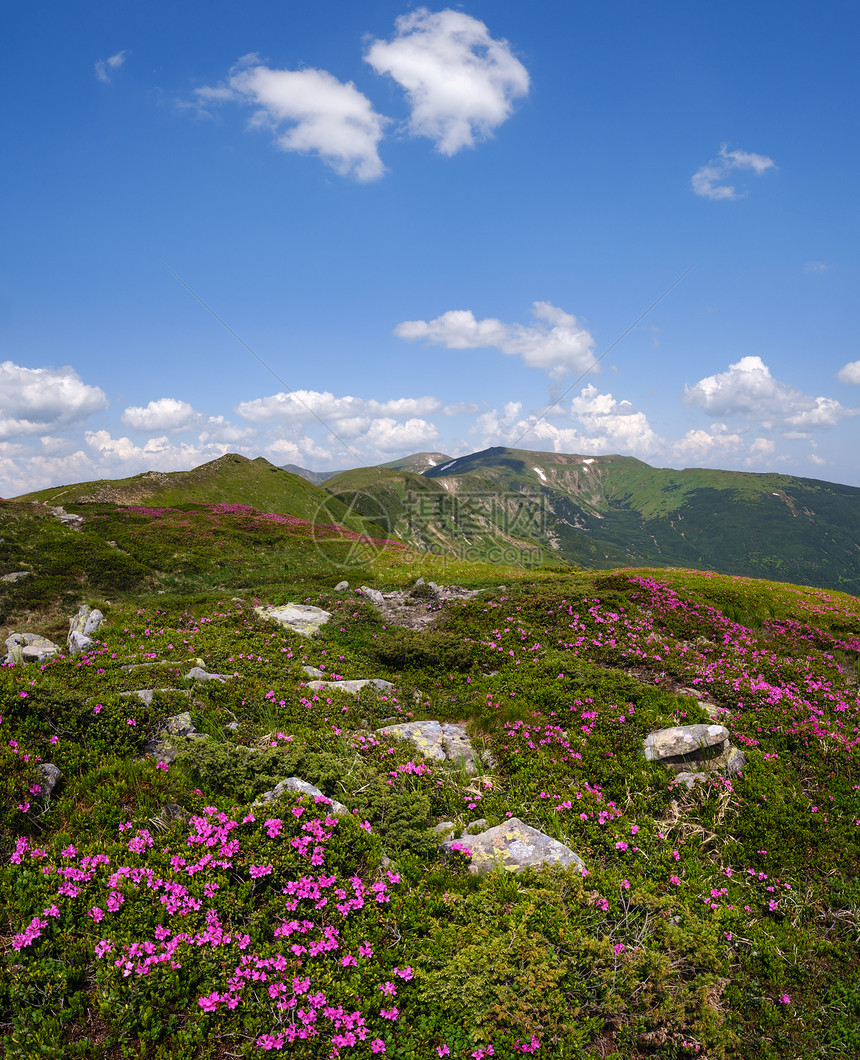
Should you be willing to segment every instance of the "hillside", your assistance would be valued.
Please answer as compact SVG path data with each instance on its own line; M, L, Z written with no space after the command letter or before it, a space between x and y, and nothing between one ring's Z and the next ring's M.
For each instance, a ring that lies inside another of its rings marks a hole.
M834 592L685 570L534 571L463 562L390 545L355 553L356 533L317 540L303 521L214 505L185 511L91 505L81 530L62 524L40 504L2 502L0 572L66 547L75 564L52 596L6 602L6 631L48 635L60 649L35 662L0 665L0 1049L6 1056L220 1060L282 1052L296 1058L512 1060L525 1054L562 1060L782 1060L851 1060L860 1054L860 598ZM687 782L688 759L645 757L655 738L696 724L702 741L691 754L700 772ZM311 637L284 628L254 603L321 607L330 616ZM65 649L65 631L79 604L100 605L106 616L78 655ZM447 744L404 740L392 726L423 723L449 734ZM109 553L136 563L109 591L96 590ZM517 862L536 834L544 852L529 868ZM30 575L0 587L7 594L37 580ZM346 686L345 681L370 678L390 684Z
M238 454L227 455L185 472L145 472L127 479L94 481L56 487L30 493L14 499L67 507L81 504L104 503L129 506L167 507L194 504L244 504L262 511L313 519L321 505L332 505L326 492L298 475L282 470L261 457L251 460ZM345 510L339 510L340 522L349 521L349 515Z

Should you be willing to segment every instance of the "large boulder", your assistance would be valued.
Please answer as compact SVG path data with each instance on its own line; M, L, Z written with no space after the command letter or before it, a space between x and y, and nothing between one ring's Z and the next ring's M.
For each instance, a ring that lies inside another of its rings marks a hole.
M303 636L310 636L317 632L331 617L331 613L315 606L295 603L291 603L280 607L258 607L254 609L255 613L268 620L276 622L283 627Z
M443 850L450 850L452 843L457 842L471 851L470 871L474 873L487 873L498 867L508 872L518 873L525 869L553 865L565 868L572 867L580 871L585 870L585 863L574 851L555 839L515 818L510 819L477 835L465 836L458 841L448 839L441 845Z

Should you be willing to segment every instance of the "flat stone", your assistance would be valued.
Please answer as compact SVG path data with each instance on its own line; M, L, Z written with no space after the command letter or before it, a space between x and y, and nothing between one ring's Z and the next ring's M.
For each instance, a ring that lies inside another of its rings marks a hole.
M715 758L728 751L730 734L724 726L717 724L695 724L693 725L671 727L650 733L644 741L644 752L647 760L662 762L681 771L691 763L699 763Z
M350 587L349 582L345 580L341 580L334 588L334 592L345 592L349 591Z
M0 577L0 581L8 583L13 583L31 575L32 572L28 571L18 571L16 572L11 572Z
M317 632L331 617L331 613L313 605L291 603L278 608L258 607L254 608L255 613L268 620L276 622L283 627L303 636L310 636Z
M307 683L306 687L316 692L327 691L342 691L354 696L368 686L374 687L380 691L387 691L395 687L392 683L383 679L376 678L374 679L358 679L335 681L314 680Z
M466 844L472 853L469 869L471 873L487 873L498 867L505 871L517 873L525 869L553 865L582 871L585 867L583 860L568 847L516 818L510 819L476 836L469 836ZM443 848L450 848L451 839L442 844Z
M191 689L180 689L168 688L166 689L142 689L120 692L119 695L125 697L137 696L146 706L151 706L153 698L156 692L173 693L178 695L191 696Z
M325 677L324 671L309 665L302 666L302 671L308 676L315 679L320 679Z
M253 806L265 805L274 802L287 791L325 799L335 816L349 816L350 812L346 806L339 802L328 798L317 788L308 782L296 777L291 777L281 781L273 788L259 796Z

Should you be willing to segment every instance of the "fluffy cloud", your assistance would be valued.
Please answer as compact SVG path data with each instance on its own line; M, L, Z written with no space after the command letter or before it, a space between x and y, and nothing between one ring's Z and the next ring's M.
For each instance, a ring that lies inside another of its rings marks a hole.
M312 68L297 70L268 68L252 55L241 60L222 85L197 89L198 100L203 104L235 101L257 107L250 124L272 130L277 146L282 150L317 155L340 175L352 176L361 181L375 180L382 176L384 168L377 150L387 119L375 112L370 102L351 82L343 83L326 71Z
M410 132L434 140L439 152L449 156L487 136L511 115L514 101L528 92L529 76L524 66L513 55L506 41L493 39L484 23L464 13L448 9L436 13L420 7L414 12L397 18L395 36L389 41L375 40L364 57L377 73L390 75L406 92L411 106Z
M533 413L523 417L520 402L508 402L502 411L492 410L479 417L476 427L485 446L499 444L527 447L549 443L555 452L596 453L632 453L643 458L661 450L664 444L652 429L644 413L637 412L627 400L618 401L610 394L602 394L592 385L587 385L570 403L570 417L580 425L573 427L559 426Z
M127 407L121 417L123 423L132 428L145 431L171 431L186 430L200 420L200 414L189 403L173 398L166 397L156 400L150 401L146 407Z
M856 361L850 362L841 368L837 374L837 378L842 382L848 384L860 384L860 360Z
M91 414L104 410L108 405L107 397L100 388L84 384L72 367L28 369L7 361L0 364L0 440L28 435L48 433L81 423Z
M506 324L494 318L476 319L471 310L451 310L430 321L405 321L395 327L395 335L410 341L422 339L434 345L442 345L450 349L496 348L507 354L520 356L527 365L545 370L556 381L573 372L584 372L597 366L593 351L594 340L590 333L580 325L575 317L549 303L540 301L533 303L532 313L539 321L538 325Z
M359 431L362 423L369 425L372 417L383 416L418 416L433 413L441 408L441 402L433 397L403 398L386 401L368 400L350 396L336 397L329 392L298 390L287 393L281 392L270 396L241 403L236 407L237 413L249 422L262 423L278 420L293 423L306 423L314 421L349 427L351 421Z
M432 423L419 418L411 418L401 423L390 417L382 417L374 420L362 441L366 444L383 453L397 452L402 453L424 448L436 443L439 439L438 431Z
M97 79L103 83L110 83L112 78L112 73L122 67L128 54L127 50L118 52L106 59L98 60L95 64L94 68Z
M831 398L809 396L793 386L776 380L760 357L748 356L735 363L725 372L704 378L692 386L685 386L683 400L687 405L697 405L710 412L728 416L735 415L761 421L765 426L770 426L772 421L778 420L794 427L821 427L834 425L843 417L855 414L855 410L846 408Z
M775 167L773 160L765 156L739 150L729 151L724 143L720 149L718 157L699 169L690 180L695 194L714 200L732 200L743 197L746 193L737 191L736 187L725 182L735 171L750 171L758 177L769 169Z

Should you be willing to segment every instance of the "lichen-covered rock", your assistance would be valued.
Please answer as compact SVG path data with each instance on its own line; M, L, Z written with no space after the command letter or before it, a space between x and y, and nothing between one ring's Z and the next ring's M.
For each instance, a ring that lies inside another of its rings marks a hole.
M383 734L411 740L425 757L438 761L448 761L461 765L468 773L477 773L477 765L475 751L466 733L466 724L425 720L387 725L375 731Z
M12 633L5 641L6 652L5 661L9 664L21 664L32 662L43 663L61 651L58 645L41 635L29 633L24 634Z
M273 788L259 796L253 806L267 805L275 801L287 791L295 792L313 797L317 799L324 799L331 809L335 816L347 816L351 814L346 806L339 802L328 798L317 788L308 782L296 777L290 777L281 781Z
M310 636L317 632L331 617L331 613L313 605L291 603L280 607L275 608L265 607L258 607L254 609L255 613L268 620L276 622L283 627L303 636Z
M469 834L467 842L459 841L471 851L470 871L474 873L487 873L497 867L516 873L528 868L536 868L547 865L555 865L564 868L572 867L581 872L585 867L583 860L573 851L565 845L516 818L512 818L475 836ZM446 840L442 845L442 849L450 849L453 840Z
M380 678L371 679L356 679L336 681L314 680L307 683L306 687L311 690L317 692L339 691L354 695L369 686L380 691L388 691L395 687L392 683Z

